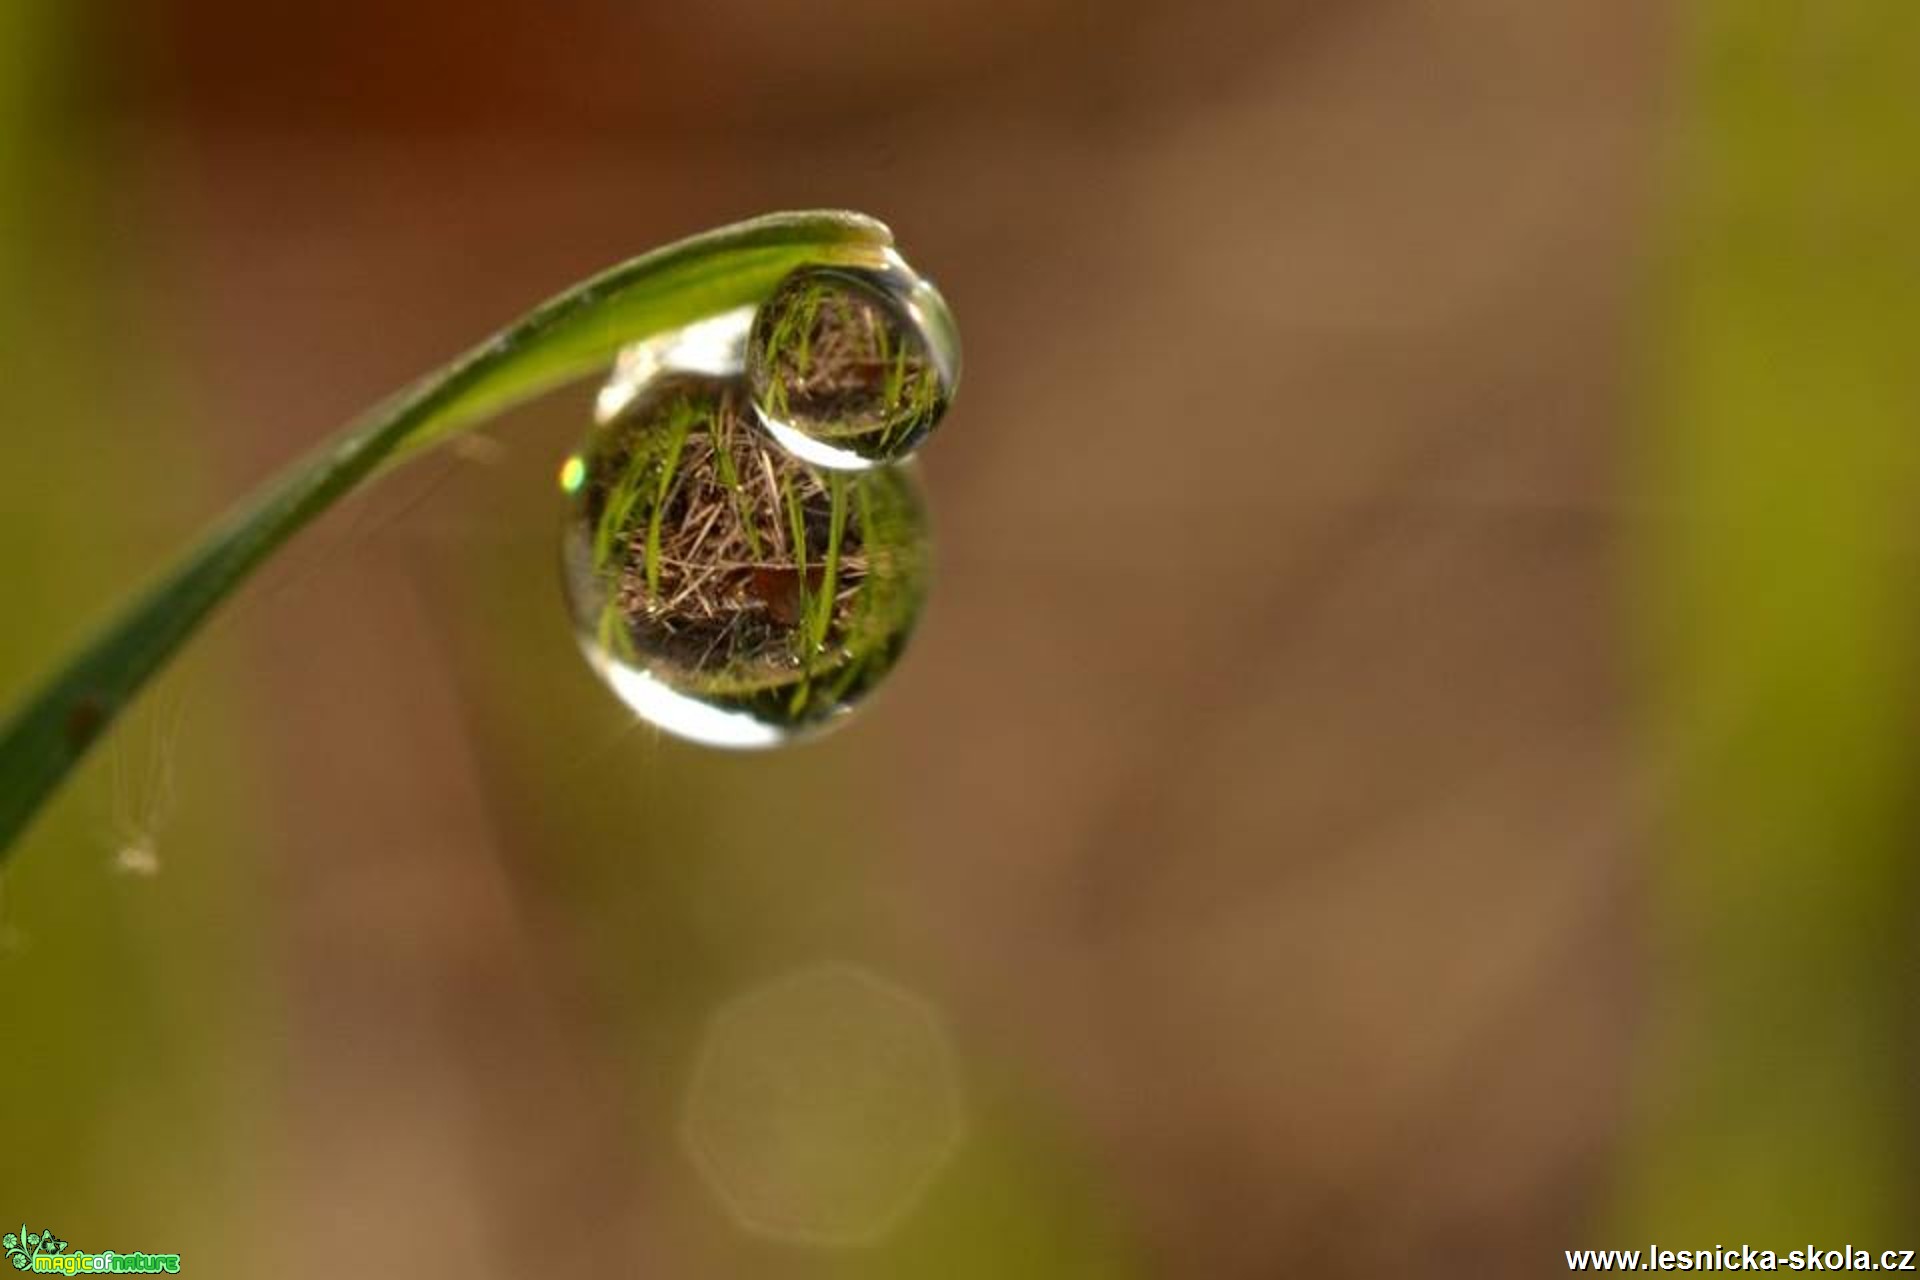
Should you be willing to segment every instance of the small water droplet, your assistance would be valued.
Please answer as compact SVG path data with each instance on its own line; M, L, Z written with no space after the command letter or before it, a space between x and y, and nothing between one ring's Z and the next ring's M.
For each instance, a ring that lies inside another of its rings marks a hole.
M883 467L856 474L815 469L773 445L756 425L742 379L663 368L622 389L619 410L597 427L562 476L572 478L563 553L565 589L579 641L596 670L635 712L665 730L712 746L772 746L835 721L879 684L900 656L924 599L927 564L924 512L917 482L908 468Z
M158 852L152 839L143 837L130 841L116 851L113 862L115 869L122 874L141 879L150 879L157 876L161 868Z
M958 384L960 361L957 331L944 301L931 284L900 262L877 268L809 267L792 272L757 310L746 350L746 372L757 416L780 445L802 459L824 467L853 470L902 459L920 445L945 413Z

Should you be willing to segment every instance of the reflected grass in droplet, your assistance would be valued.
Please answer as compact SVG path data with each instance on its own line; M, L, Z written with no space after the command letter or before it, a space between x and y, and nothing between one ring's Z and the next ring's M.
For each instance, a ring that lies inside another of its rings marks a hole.
M662 372L634 390L621 412L595 430L579 457L565 540L566 588L580 642L603 675L615 667L648 676L647 697L635 698L632 678L609 681L636 711L673 732L715 745L764 745L824 726L864 698L893 669L925 598L927 551L923 508L914 478L901 468L884 468L855 475L812 468L772 446L754 424L740 380ZM662 714L661 690L776 732L735 732L710 716Z
M789 275L757 310L747 346L746 370L756 412L776 441L799 457L822 466L854 470L904 458L919 446L944 416L958 383L959 359L957 337L946 304L930 283L902 266L879 268L803 268Z

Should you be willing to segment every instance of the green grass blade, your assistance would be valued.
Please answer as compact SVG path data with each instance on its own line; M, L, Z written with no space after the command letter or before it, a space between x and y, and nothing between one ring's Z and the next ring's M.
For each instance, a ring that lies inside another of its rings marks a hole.
M787 272L806 264L874 264L892 242L885 226L860 214L829 211L771 215L705 233L624 263L547 301L485 343L385 403L274 481L219 526L20 704L0 729L0 865L36 813L104 730L215 609L290 536L379 471L537 394L604 369L628 343L764 298Z
M645 544L645 575L650 608L657 604L660 587L660 560L663 517L678 473L679 463L691 426L700 416L688 403L682 402L671 421L669 438L664 457L660 463L653 501L649 512Z
M831 504L828 542L823 563L822 587L817 600L817 615L812 620L812 648L817 651L823 648L831 627L833 610L838 589L838 571L841 546L846 518L846 476L839 472L831 472L828 477Z

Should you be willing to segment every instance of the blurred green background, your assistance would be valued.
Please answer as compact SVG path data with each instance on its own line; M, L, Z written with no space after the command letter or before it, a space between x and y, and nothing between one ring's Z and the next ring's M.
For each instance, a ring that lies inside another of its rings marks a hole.
M519 1276L550 1266L681 1277L1531 1276L1560 1273L1566 1247L1917 1246L1913 508L1920 333L1920 9L1908 3L1222 0L1218 5L719 0L708 5L5 0L0 13L0 697L12 697L227 504L350 415L565 284L663 240L766 209L845 205L884 217L954 305L968 346L965 390L927 457L941 578L915 651L866 715L819 746L744 758L685 748L632 725L575 654L558 594L556 465L587 423L589 388L554 398L390 480L301 540L188 652L29 836L0 881L0 1221L53 1229L77 1248L180 1252L189 1274Z

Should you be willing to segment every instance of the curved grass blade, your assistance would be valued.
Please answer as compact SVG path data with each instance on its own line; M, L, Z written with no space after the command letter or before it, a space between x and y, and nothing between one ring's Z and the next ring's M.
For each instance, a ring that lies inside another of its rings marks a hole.
M872 265L890 250L892 237L884 225L860 214L823 211L771 215L704 233L624 263L544 303L490 340L375 409L275 480L228 518L20 704L0 730L0 866L37 811L141 688L236 588L288 538L375 473L532 396L605 368L627 344L763 298L794 267L811 264Z

